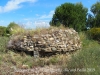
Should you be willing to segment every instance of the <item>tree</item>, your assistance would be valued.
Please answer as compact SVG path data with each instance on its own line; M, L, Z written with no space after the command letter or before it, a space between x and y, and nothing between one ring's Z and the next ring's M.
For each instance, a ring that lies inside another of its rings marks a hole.
M91 8L91 12L93 13L95 17L99 14L97 13L100 13L100 2L96 2L98 3L93 4Z
M12 22L8 25L7 29L7 33L12 35L14 31L18 28L20 28L20 26L14 22Z
M96 2L96 3L92 5L91 10L92 14L93 12L94 19L94 23L91 25L94 27L100 27L100 2Z
M71 27L75 29L76 31L80 31L84 29L86 24L86 20L87 12L88 11L87 8L83 7L84 6L80 3L75 4L69 3L66 3L62 4L63 5L57 7L55 11L55 15L54 13L52 20L50 22L51 26L60 26L61 24L66 27Z
M89 13L88 12L87 18L87 22L86 26L90 28L94 27L95 23L95 19L93 15Z

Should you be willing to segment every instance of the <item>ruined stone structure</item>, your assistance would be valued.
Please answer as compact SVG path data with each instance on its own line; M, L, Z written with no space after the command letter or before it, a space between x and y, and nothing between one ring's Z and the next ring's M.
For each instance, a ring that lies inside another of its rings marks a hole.
M39 33L33 34L33 36L28 35L20 36L16 35L18 36L13 36L13 37L8 43L8 48L11 48L17 50L32 51L34 51L34 55L36 55L40 52L52 52L50 53L56 52L54 53L59 52L68 52L77 50L81 48L81 44L80 37L79 37L77 32L75 30L71 29L59 29L55 28L57 29L52 29L44 31L45 32L40 31Z

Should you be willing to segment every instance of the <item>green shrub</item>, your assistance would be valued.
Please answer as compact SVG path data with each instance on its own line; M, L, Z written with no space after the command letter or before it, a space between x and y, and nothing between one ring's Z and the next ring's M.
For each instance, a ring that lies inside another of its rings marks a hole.
M23 28L17 24L13 22L11 22L8 26L6 32L7 30L7 33L11 35L14 34L19 34L24 32L24 28Z
M87 39L87 37L86 39L84 34L83 37L81 32L82 43L83 47L82 50L81 50L76 53L72 55L71 59L67 64L67 65L63 67L63 74L66 75L66 74L69 75L99 75L100 73L100 69L99 66L100 68L100 64L99 61L100 63L99 57L100 59L100 53L99 55L100 51L99 46L100 48L100 46L96 41Z
M6 37L2 36L4 37L0 37L0 53L5 52L7 50L6 47L7 43L9 39L10 38Z
M99 40L100 42L100 28L91 28L91 29L87 31L88 37L95 40Z
M6 27L0 26L0 36L2 36L6 35Z

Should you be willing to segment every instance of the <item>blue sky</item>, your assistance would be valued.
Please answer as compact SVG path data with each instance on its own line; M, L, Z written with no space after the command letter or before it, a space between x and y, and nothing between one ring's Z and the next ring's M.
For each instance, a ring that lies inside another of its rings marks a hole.
M85 8L86 6L89 10L91 6L98 1L100 0L0 0L0 26L7 26L10 22L14 22L17 23L26 28L30 28L43 27L49 26L49 21L51 20L54 13L56 7L66 2L77 3L77 2L81 2L84 6Z

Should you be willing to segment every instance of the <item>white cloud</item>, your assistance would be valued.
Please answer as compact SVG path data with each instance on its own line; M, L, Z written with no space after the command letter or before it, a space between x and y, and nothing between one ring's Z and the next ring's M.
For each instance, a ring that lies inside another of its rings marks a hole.
M26 26L30 26L33 25L33 22L29 21L26 23Z
M23 25L24 28L31 28L29 29L36 28L46 28L50 26L48 22L49 21L41 20L32 20L34 21L31 20L29 21L21 22L20 25Z
M49 23L43 20L39 20L41 21L35 21L34 24L37 28L40 27L49 27L50 26Z
M54 10L53 10L48 13L50 14L38 15L39 14L35 15L39 17L38 19L40 20L35 21L34 24L36 27L49 27L50 26L49 23L49 18L50 20L53 16L54 12Z
M51 12L47 15L45 14L41 16L40 15L40 19L52 18L53 14L54 14L54 10L50 11Z
M40 27L38 28L42 27L45 28L46 26L46 28L50 26L49 23L49 22L52 17L54 13L53 9L52 12L51 10L48 14L42 15L36 14L36 17L34 18L24 18L23 21L26 29L27 28L37 28Z
M9 0L5 6L0 6L0 12L8 12L12 10L18 9L22 7L21 3L28 2L33 2L33 3L37 1L38 0L10 0L10 2Z

